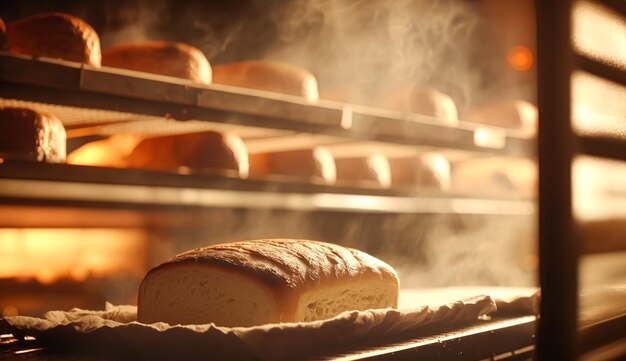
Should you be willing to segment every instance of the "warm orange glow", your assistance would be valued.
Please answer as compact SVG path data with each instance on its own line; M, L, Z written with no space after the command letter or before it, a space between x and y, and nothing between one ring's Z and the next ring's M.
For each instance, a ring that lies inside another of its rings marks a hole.
M54 282L60 278L71 278L78 281L84 280L90 276L102 277L113 274L130 273L141 275L144 270L145 262L145 237L143 232L139 230L97 229L0 229L0 278L35 278L40 282L46 284Z
M97 166L114 167L127 167L126 159L132 152L141 139L140 137L133 135L128 135L123 134L116 135L106 139L93 142L84 145L68 155L67 162L69 164Z
M2 310L2 314L0 314L4 317L8 317L17 316L19 315L19 311L16 307L12 305L7 305L9 306L5 306Z
M531 69L533 64L533 53L528 47L524 46L517 46L510 49L508 55L508 61L511 67L517 71L523 72Z

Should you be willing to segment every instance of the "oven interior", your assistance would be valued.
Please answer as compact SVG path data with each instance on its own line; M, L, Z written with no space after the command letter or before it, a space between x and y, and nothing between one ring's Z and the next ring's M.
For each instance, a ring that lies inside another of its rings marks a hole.
M182 167L172 172L66 164L44 164L5 159L0 165L0 307L3 316L25 315L38 316L51 309L101 309L105 303L136 304L137 288L147 270L174 255L191 248L246 239L277 238L318 239L360 249L391 263L400 275L402 288L408 290L476 286L501 287L541 287L543 296L537 334L534 319L498 329L506 338L524 343L497 348L498 338L481 348L485 359L493 356L550 359L555 355L591 354L606 344L624 346L624 310L620 300L578 298L578 292L626 284L626 246L620 235L624 168L623 122L626 111L624 97L624 6L614 1L566 1L562 8L530 1L386 1L385 6L359 1L350 4L333 1L243 1L237 5L217 1L97 2L78 4L58 0L43 3L7 1L0 6L0 14L6 22L35 12L62 11L84 17L100 33L103 48L121 42L157 39L184 41L203 50L213 65L254 58L291 62L309 70L317 77L321 98L315 105L294 97L215 85L197 86L168 77L111 68L95 68L61 60L0 53L0 106L23 106L56 114L66 127L68 154L91 142L115 138L119 148L131 145L135 136L178 134L210 130L235 133L243 139L250 154L327 148L338 161L375 154L399 161L435 153L449 161L451 179L445 188L401 183L385 187L368 180L340 179L330 186L319 179L277 175L241 179L229 171L196 171ZM452 127L427 116L384 109L384 95L417 84L425 84L449 94L457 106L460 122ZM467 121L475 107L514 99L537 105L540 121L536 137L521 131ZM595 311L599 304L609 304L610 322L585 323L585 316ZM414 340L404 350L439 356L442 350ZM377 357L410 357L411 353L381 348ZM464 351L483 341L464 335L458 341Z

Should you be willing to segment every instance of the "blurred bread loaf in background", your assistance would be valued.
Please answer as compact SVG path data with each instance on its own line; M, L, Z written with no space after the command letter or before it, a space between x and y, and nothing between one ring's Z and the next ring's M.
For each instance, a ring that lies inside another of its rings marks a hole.
M383 188L389 188L392 182L389 161L386 156L379 154L375 154L365 157L336 158L335 161L337 173L337 181L343 181L352 182L356 181L361 183Z
M146 138L140 141L128 158L128 165L133 168L169 171L178 171L182 167L197 171L211 169L233 170L242 178L247 178L249 169L247 148L239 136L231 133L220 133L212 131L162 136Z
M425 115L433 117L445 124L453 126L458 124L458 112L455 104L451 97L435 89L426 87L414 87L395 90L389 93L383 99L381 105L386 108L398 111Z
M306 70L287 63L272 61L254 60L213 66L213 80L215 84L220 84L238 87L254 89L302 97L308 101L314 103L319 99L317 81L313 74Z
M529 102L518 100L514 100L481 106L468 112L464 120L470 122L500 127L521 131L526 134L531 136L536 133L538 124L538 112L536 107Z
M304 180L317 181L326 184L334 184L337 178L337 172L334 158L330 152L324 147L316 147L312 149L308 149L265 153L250 154L250 173L251 177L266 177L272 175L279 175L300 178Z
M415 156L389 159L392 183L395 186L418 186L428 188L443 190L448 190L451 185L451 167L450 163L443 155L436 153L425 153Z
M39 14L19 19L7 25L8 50L13 53L38 57L48 57L83 63L94 66L101 66L101 53L99 36L91 26L76 16L55 12Z
M60 120L53 115L27 108L3 107L0 110L0 158L56 163L63 163L66 158L66 130Z
M158 41L150 41L146 42L117 45L104 50L102 56L102 65L175 77L181 78L204 84L210 84L212 80L212 69L205 55L198 49L183 43Z

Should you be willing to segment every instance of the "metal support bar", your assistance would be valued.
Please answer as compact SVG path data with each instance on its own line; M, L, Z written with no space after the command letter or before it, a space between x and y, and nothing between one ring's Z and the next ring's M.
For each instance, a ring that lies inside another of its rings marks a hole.
M538 145L539 181L539 234L540 282L542 293L536 355L538 360L572 360L576 359L577 301L577 268L578 246L573 232L571 174L571 166L573 147L573 135L570 122L570 81L573 58L570 42L571 12L571 0L543 1L535 1L537 21L538 69L538 97L539 119Z
M626 86L626 70L620 69L610 65L594 60L582 55L576 55L576 63L577 67L589 73L616 83Z
M626 140L605 136L592 136L583 135L576 137L576 147L579 152L587 155L618 160L626 161Z
M595 0L602 4L615 11L626 17L626 1L622 0Z

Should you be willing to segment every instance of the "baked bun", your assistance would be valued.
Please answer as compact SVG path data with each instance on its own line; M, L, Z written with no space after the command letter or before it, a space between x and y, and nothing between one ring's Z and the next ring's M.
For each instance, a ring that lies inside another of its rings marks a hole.
M240 177L244 178L248 177L248 156L246 147L242 140L237 135L229 133L220 133L212 131L205 132L163 136L148 138L141 141L133 151L128 160L129 167L135 168L170 171L180 171L182 167L198 171L209 169L228 169L236 171Z
M529 135L535 135L538 123L538 111L536 107L529 102L517 100L518 101L510 101L484 106L473 110L468 113L465 120L469 122L477 123L511 129L519 130Z
M458 114L456 106L451 97L441 92L431 88L418 87L403 89L395 91L387 95L383 102L383 107L398 111L425 115L434 117L446 124L454 126L458 124Z
M6 24L4 22L2 18L0 18L0 50L6 50L7 48L6 28Z
M87 143L76 149L67 156L67 164L109 167L117 167L121 168L128 167L128 158L142 138L136 135L121 134L117 134L108 138Z
M174 42L152 41L140 43L118 45L104 50L102 56L102 65L107 66L145 72L181 78L204 84L210 84L212 80L212 69L205 55L198 49L182 43Z
M396 272L387 264L361 251L323 242L282 239L248 241L217 245L193 250L179 255L152 269L145 277L139 289L138 300L138 321L144 323L165 322L171 324L202 324L213 323L219 326L234 327L239 326L246 327L270 323L291 322L305 322L330 318L344 311L397 307L399 282Z
M435 153L428 153L413 157L389 159L391 171L392 185L413 185L430 188L445 190L450 188L451 182L451 170L449 161L442 155Z
M50 114L38 112L30 109L5 107L0 109L0 159L13 159L57 163L64 162L66 157L66 135L64 127L59 119Z
M345 158L335 159L337 174L337 180L358 181L371 183L383 188L387 188L391 186L391 173L389 161L385 155L377 154L366 157Z
M11 53L19 54L55 58L83 63L94 66L100 66L101 60L100 40L94 29L84 21L74 16L62 13L44 13L20 19L9 24L7 32L8 48Z
M250 154L250 175L256 177L260 176L277 175L290 176L304 178L311 180L320 180L326 184L334 184L337 179L335 161L331 153L325 147L317 147L313 149L298 150L269 153Z
M213 70L213 83L260 90L303 97L310 102L317 102L319 98L316 78L308 71L287 63L268 61L245 61L241 62L215 66Z

